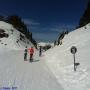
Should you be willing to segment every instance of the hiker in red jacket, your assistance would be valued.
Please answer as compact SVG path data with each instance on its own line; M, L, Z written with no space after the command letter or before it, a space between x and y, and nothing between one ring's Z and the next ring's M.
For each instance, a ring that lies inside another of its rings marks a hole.
M33 57L34 51L33 47L32 47L28 49L30 54L30 62L34 61L33 60Z

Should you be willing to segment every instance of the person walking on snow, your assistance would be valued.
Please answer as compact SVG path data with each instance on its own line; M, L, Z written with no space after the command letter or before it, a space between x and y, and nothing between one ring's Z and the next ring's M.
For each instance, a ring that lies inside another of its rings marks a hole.
M27 61L27 47L26 45L24 52L24 61Z
M30 62L33 62L33 58L34 50L32 46L29 50L28 48L30 55Z
M40 46L39 51L39 56L43 55L42 54L42 46Z

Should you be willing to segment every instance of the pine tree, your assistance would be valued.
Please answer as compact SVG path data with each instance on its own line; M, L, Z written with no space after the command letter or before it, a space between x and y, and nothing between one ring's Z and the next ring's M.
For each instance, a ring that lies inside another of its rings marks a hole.
M90 0L89 0L87 6L87 7L83 15L81 16L79 24L79 27L81 27L89 23L90 23Z

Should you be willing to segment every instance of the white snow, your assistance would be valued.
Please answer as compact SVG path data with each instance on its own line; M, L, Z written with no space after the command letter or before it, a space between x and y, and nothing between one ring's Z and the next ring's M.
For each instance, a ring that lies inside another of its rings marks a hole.
M14 28L14 32L12 36L10 33L10 29L13 28L12 25L9 24L4 22L0 22L1 26L0 27L1 28L8 32L9 36L9 38L1 38L0 40L3 40L0 42L7 43L7 46L4 45L0 43L0 64L1 62L0 69L0 90L63 90L62 86L60 85L55 77L49 69L44 62L44 60L41 60L39 56L39 52L35 49L33 50L35 50L34 57L34 62L30 63L29 60L29 54L28 52L28 56L27 60L29 61L24 61L24 47L28 44L20 41L19 44L19 46L16 42L16 41L18 38L20 33L16 30ZM33 45L29 43L28 47ZM24 40L27 41L27 40L28 39Z
M65 37L62 41L62 45L56 46L55 47L55 48L49 50L45 53L43 58L41 58L45 60L47 65L51 70L56 77L58 81L62 86L64 89L65 90L90 90L90 59L89 61L90 57L90 24L87 24L87 25L83 27L71 32L67 35ZM77 66L77 70L78 71L74 72L74 67L73 63L74 61L73 56L70 51L70 50L72 46L76 46L77 48L76 58L76 62L79 62L80 64L81 65ZM86 30L85 28L86 26Z
M50 71L46 65L45 64L43 60L40 60L40 59L37 54L38 54L36 50L36 54L34 54L34 62L30 63L29 60L29 55L28 57L28 61L24 61L23 58L23 52L25 51L19 50L11 50L13 51L9 51L5 53L4 51L4 53L0 53L0 63L3 65L0 65L0 88L4 87L8 87L10 88L14 87L18 88L14 90L63 90L63 89L59 83L58 83L56 78L54 76ZM0 90L4 90L2 89L0 89ZM10 90L12 90L11 88Z
M19 40L20 38L20 32L13 27L12 25L2 21L0 21L0 29L6 30L5 31L5 33L9 34L9 37L7 38L0 38L1 42L0 43L0 47L1 49L0 50L4 48L5 49L7 50L8 48L8 50L13 49L22 49L26 47L24 46L26 46L30 47L34 45L21 33L25 38L25 41L23 41ZM18 39L19 41L17 44L16 42ZM13 33L12 35L12 31L13 29ZM29 44L26 43L29 42ZM8 45L5 45L6 44Z
M28 45L27 42L26 44L27 40L25 37L25 42L20 41L18 45L15 41L19 38L20 32L16 30L13 26L7 23L0 21L0 29L4 29L9 35L9 37L7 38L0 38L1 42L0 43L0 64L1 62L0 69L0 90L90 90L90 48L90 24L88 24L84 27L78 29L71 32L67 35L65 36L63 40L62 45L56 46L55 47L50 49L46 52L40 57L39 58L39 54L38 50L35 49L34 58L34 62L30 63L29 60L29 53L27 59L29 61L24 61L23 58L24 54L24 50L25 46L29 46L28 47L32 46L31 42L30 41ZM72 46L76 46L77 48L76 58L76 62L78 62L81 64L77 67L77 71L75 73L73 66L73 56L70 51L70 49ZM14 30L13 35L11 33L11 29L13 29ZM40 45L46 45L45 43L41 43ZM6 46L4 45L7 44ZM86 30L85 28L86 26Z
M54 44L53 43L47 42L40 42L39 41L38 46L42 46L51 45L53 48Z

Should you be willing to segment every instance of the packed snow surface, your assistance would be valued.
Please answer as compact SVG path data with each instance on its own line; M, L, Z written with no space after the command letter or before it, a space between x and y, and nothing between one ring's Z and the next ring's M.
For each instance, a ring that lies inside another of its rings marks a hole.
M1 61L0 70L0 88L1 88L0 90L7 90L5 89L1 89L4 88L10 88L10 89L11 90L12 90L11 88L14 87L15 88L14 90L63 90L63 89L55 77L45 64L43 60L40 60L39 56L38 58L38 54L37 50L34 56L34 60L31 64L31 62L29 62L29 54L28 57L28 61L24 61L23 56L23 52L25 51L17 50L11 50L13 51L3 52L5 53L0 53L0 63Z

